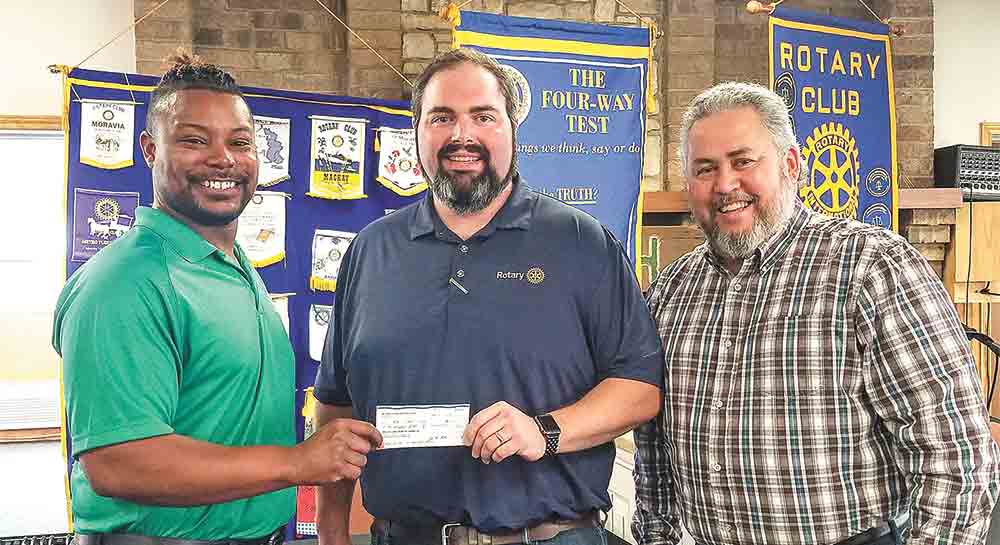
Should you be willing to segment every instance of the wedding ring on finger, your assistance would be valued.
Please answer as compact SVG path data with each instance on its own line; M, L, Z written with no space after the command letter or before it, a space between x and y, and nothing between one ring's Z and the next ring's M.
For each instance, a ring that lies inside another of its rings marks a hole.
M508 437L504 437L503 433L502 435L503 429L496 431L495 435L499 442L499 444L503 444L510 439Z

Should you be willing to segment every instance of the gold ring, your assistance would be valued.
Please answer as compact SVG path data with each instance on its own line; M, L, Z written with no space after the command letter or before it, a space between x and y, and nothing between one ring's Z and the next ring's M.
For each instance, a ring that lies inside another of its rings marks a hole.
M508 439L505 439L502 434L502 429L496 432L495 435L501 444L505 443Z

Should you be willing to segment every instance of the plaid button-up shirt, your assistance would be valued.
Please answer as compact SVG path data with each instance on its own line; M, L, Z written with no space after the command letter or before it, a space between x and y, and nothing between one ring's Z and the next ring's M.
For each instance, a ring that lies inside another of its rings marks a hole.
M649 303L665 349L664 409L657 419L635 430L637 504L632 531L641 545L675 544L680 540L680 520L699 544L831 544L910 511L912 528L908 544L970 544L982 542L998 492L998 451L989 434L986 411L971 355L953 304L923 257L900 237L881 228L817 215L800 206L788 225L754 253L733 276L704 244L666 268L650 288Z

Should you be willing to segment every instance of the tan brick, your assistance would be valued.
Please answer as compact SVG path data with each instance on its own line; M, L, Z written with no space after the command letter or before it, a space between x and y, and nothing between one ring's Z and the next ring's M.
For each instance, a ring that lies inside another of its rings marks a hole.
M165 4L160 0L136 0L134 7L134 12L136 19L147 15L153 13L150 17L162 18L166 19L171 18L181 19L190 17L193 12L192 0L173 0Z
M917 225L951 225L955 224L957 214L955 209L915 209L911 210L901 210L901 222L905 220L906 223Z
M239 70L232 73L234 77L240 85L282 89L287 88L285 78L282 73L271 71L249 70Z
M927 226L923 225L911 225L905 229L906 238L913 244L942 243L947 243L950 239L950 227L946 225Z
M354 30L391 30L397 33L401 26L401 14L398 12L358 11L351 14L349 24Z
M425 33L412 32L414 33L407 33L403 35L403 57L407 59L430 59L434 57L436 53L436 47L433 37Z
M429 4L428 0L401 0L400 5L400 9L405 12L408 11L425 12L429 12Z
M662 181L660 177L643 177L640 183L641 191L645 192L662 191Z
M339 56L331 53L321 52L316 51L303 56L301 69L303 73L310 73L331 74L334 70Z
M253 47L253 34L251 30L247 29L243 29L241 30L227 30L223 31L223 45L226 47L244 49L248 49Z
M398 30L362 30L357 32L370 46L378 50L387 49L399 49L402 45L402 36ZM356 48L365 47L356 37L352 36L348 40L348 48Z
M302 30L312 32L322 32L347 33L343 26L326 13L303 13L303 25ZM345 18L341 16L342 21Z
M668 105L672 107L686 107L691 100L699 93L695 90L669 90L667 94L668 96Z
M933 70L934 64L934 58L930 55L899 55L894 52L893 57L893 67L894 71L899 70L915 70L928 71Z
M176 53L178 45L176 42L162 42L140 41L136 41L136 56L138 61L147 61L160 62Z
M429 65L429 62L408 62L404 63L402 72L407 75L418 75L422 73L425 68Z
M286 43L288 48L297 51L312 51L324 49L326 45L323 38L323 34L319 33L314 33L290 31L286 33Z
M286 47L285 42L285 31L275 30L256 30L254 33L255 44L258 49L283 49Z
M290 70L299 68L300 64L300 55L295 53L261 52L256 52L254 55L256 59L256 65L259 69L268 70Z
M939 279L944 279L944 261L935 261L928 263L932 270Z
M927 70L894 70L894 85L897 90L909 88L933 88L933 76L931 72Z
M915 36L906 35L892 40L892 49L894 54L905 55L931 55L934 51L934 43L933 36Z
M902 141L932 141L933 139L934 130L932 126L922 125L901 125L897 127L897 140Z
M715 61L712 55L699 54L695 55L689 54L679 54L668 51L667 58L667 68L669 74L678 73L693 74L714 72L715 65Z
M189 22L176 20L167 20L147 19L140 24L142 36L154 40L173 40L183 42L191 42L193 35L192 27ZM137 28L137 40L138 38L138 26Z
M669 89L679 90L683 89L700 91L713 85L713 76L711 73L689 74L675 74L671 73L668 78L668 85Z
M219 46L223 45L223 31L220 29L200 28L195 31L193 41L196 46Z
M902 89L895 92L895 101L897 106L908 105L914 105L932 108L934 103L933 96L933 89Z
M659 177L661 173L662 139L659 133L655 134L647 134L644 150L643 165L643 176Z
M394 85L404 84L396 73L388 69L373 68L373 69L352 70L351 82L355 82L359 85L375 87L388 87Z
M715 8L715 0L674 0L669 3L669 15L691 15L714 16Z
M670 36L710 36L714 37L716 30L715 20L710 17L688 16L680 16L676 17L670 17L668 21L669 28L667 29Z
M916 125L933 125L933 109L920 106L911 106L905 105L903 106L897 106L896 110L897 118L897 124Z
M401 0L346 0L347 8L347 13L351 13L355 10L392 11L396 11L400 10L401 4Z
M255 59L254 55L251 51L236 49L211 48L197 50L198 55L201 56L204 61L215 64L244 69L253 69L255 66Z
M892 23L902 25L906 35L910 36L921 35L932 35L934 30L933 19L924 17L917 18L909 17L893 17Z
M274 9L280 5L280 4L271 0L228 0L228 5L230 9L239 10L265 10Z
M508 15L515 16L533 17L544 19L559 19L563 17L563 11L562 6L552 3L534 2L514 5L508 5Z
M505 0L473 0L466 9L496 14L503 14L505 9ZM432 13L436 13L440 10L440 6L431 10Z
M590 22L594 21L594 15L592 6L588 3L576 3L574 4L568 4L564 6L564 18L569 20L578 21Z
M322 6L319 5L316 0L285 0L286 4L286 9L297 11L318 11L326 13ZM337 3L336 0L322 0L325 6L335 13L337 13L336 7ZM343 14L338 13L341 17ZM272 1L272 5L274 5L273 0Z
M243 29L250 26L252 19L250 12L199 9L195 11L193 21L197 28Z
M360 68L382 66L384 65L383 61L378 58L374 53L366 49L351 49L349 58L351 66ZM402 66L402 52L398 49L392 50L380 50L379 52L384 58L395 66Z
M326 74L300 74L290 73L285 76L289 89L305 91L331 93L335 92L335 83L330 75Z
M896 17L930 17L933 13L932 0L926 0L908 1L902 0L897 0L893 9L891 9L891 16Z
M404 31L413 31L417 30L424 31L435 31L439 30L450 31L451 27L449 23L436 15L424 14L403 14L399 24Z
M617 11L617 4L615 0L596 0L594 10L594 21L604 23L614 21Z
M937 244L914 244L914 246L927 261L940 261L944 260L947 246L948 245L939 243Z
M670 51L683 54L687 54L710 53L715 50L715 43L714 36L677 36L671 35L668 39L667 46Z
M162 75L166 68L166 64L161 61L137 61L137 73L155 76L158 76Z

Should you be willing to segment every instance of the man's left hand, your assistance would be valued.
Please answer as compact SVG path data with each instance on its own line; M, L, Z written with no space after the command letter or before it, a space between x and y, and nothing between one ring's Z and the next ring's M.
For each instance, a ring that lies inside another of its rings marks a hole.
M472 457L480 459L484 463L499 462L511 456L517 455L528 461L536 461L545 454L545 441L534 419L505 401L499 401L477 413L470 421L464 432L463 439L465 444L471 446Z

